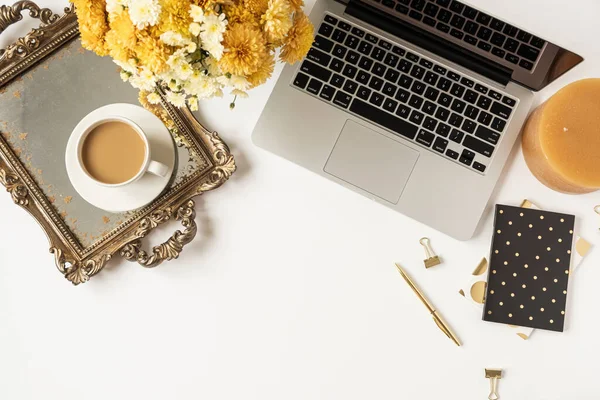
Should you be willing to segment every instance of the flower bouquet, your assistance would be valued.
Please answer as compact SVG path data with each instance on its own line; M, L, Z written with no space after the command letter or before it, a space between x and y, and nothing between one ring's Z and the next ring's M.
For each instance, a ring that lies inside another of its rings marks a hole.
M101 56L109 56L120 66L122 79L141 91L141 100L153 104L160 103L159 87L172 105L179 107L188 105L191 110L198 110L198 100L222 96L225 90L233 96L232 109L238 97L245 98L248 90L264 83L273 73L276 57L282 62L293 63L302 59L310 48L313 41L314 28L302 10L303 0L74 0L83 46Z

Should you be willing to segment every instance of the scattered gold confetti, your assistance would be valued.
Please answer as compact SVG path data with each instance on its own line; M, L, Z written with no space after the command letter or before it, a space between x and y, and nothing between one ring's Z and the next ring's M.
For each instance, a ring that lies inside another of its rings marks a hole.
M65 203L65 204L69 204L72 201L73 197L71 196L67 196L63 199Z
M26 132L19 134L19 139L21 140L25 140L27 138L28 134L29 133L24 133Z
M105 224L108 224L110 222L110 218L106 217L108 216L103 216L102 219Z

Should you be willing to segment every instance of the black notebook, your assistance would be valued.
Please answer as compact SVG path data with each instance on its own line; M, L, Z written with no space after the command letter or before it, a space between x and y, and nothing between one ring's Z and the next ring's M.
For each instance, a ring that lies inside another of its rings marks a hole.
M485 306L483 319L487 321L557 331L563 331L565 315L575 216L540 210L501 205L497 205L496 210Z

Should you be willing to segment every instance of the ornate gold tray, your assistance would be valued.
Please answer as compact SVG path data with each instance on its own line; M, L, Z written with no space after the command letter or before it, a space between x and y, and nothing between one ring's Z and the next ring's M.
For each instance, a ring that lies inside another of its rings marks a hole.
M197 121L188 109L177 109L165 101L153 109L169 129L177 146L177 168L167 189L150 205L128 213L112 214L95 208L80 197L71 185L66 172L64 153L67 140L78 121L94 109L109 103L138 103L136 90L121 81L115 64L107 57L101 58L81 48L76 17L71 4L60 17L48 9L41 9L32 1L20 1L11 6L0 6L0 34L10 25L22 19L22 11L27 10L30 16L41 20L41 25L5 49L0 49L0 182L7 190L16 204L26 209L37 221L46 233L59 271L75 285L85 282L100 271L116 253L145 267L154 267L165 261L177 258L185 245L193 240L197 231L193 198L224 183L236 169L234 160L227 146L215 132L209 132ZM166 242L156 246L149 252L143 250L142 241L155 227L173 219L179 221L184 229L176 231Z

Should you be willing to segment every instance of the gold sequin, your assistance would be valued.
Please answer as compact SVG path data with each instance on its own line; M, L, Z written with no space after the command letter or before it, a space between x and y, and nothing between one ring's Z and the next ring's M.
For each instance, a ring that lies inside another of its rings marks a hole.
M535 300L535 296L531 296L531 300Z
M518 252L514 254L516 255L514 256L519 257L520 254Z
M573 234L573 230L570 230L569 233L572 234Z
M494 294L496 292L494 290L490 290L490 294Z
M565 272L564 270L565 274L569 275L567 274L569 274L569 270L565 270Z
M529 224L529 228L532 228L533 226L533 224Z
M512 225L512 221L509 221L508 224L511 225Z
M565 221L564 220L562 217L560 220L561 223Z
M522 217L525 215L522 213L518 214Z
M538 261L540 259L539 255L536 255L535 257Z
M492 314L492 311L488 311L488 314Z
M517 234L517 236L521 237L519 236L523 235L519 232Z
M551 318L549 322L552 324L554 323L554 322Z
M527 268L529 267L528 264L524 264L524 268L528 269Z
M507 240L506 245L510 245L510 241L508 241Z
M565 315L565 311L561 311L561 315Z
M516 272L512 274L514 275L512 276L517 277L517 273Z
M509 294L512 296L510 297L515 297L515 294L513 293Z
M544 271L549 271L549 268L547 267L543 268L546 270Z
M524 309L524 305L522 303L520 306L521 309Z
M533 320L533 316L531 316L530 315L529 320Z
M526 284L523 284L522 287L523 288L525 289L527 287Z
M499 213L502 214L503 214L504 211L503 210L499 210Z
M533 279L536 280L538 279L537 276L534 276Z
M545 292L547 289L548 288L544 287L541 289Z
M571 250L567 250L567 254L571 254Z
M557 258L556 261L557 263L560 262L560 259Z
M504 286L506 283L503 281L500 283Z
M508 316L510 318L512 318L513 314L511 313L509 313Z
M508 261L504 261L504 265L508 265Z
M492 273L495 274L498 272L495 270L493 270Z
M495 250L495 254L498 254L500 252L497 250Z
M547 247L547 251L551 251L551 247Z
M543 220L544 218L543 214L542 216L541 214L540 219Z
M540 235L538 235L538 239L541 240L542 238L542 236Z
M499 302L499 305L502 306L503 306L504 303L503 302Z
M497 233L500 234L501 232L500 228L499 230L498 228Z
M559 243L562 242L562 238L559 238L558 241Z
M541 310L539 311L544 312L544 308L543 307L539 309Z
M565 290L563 290L563 294L565 294L566 296L567 292L566 290Z
M553 227L549 227L549 231L553 231Z
M554 281L556 283L558 283L558 279L555 278Z
M556 301L556 299L552 299L552 303L555 303Z

